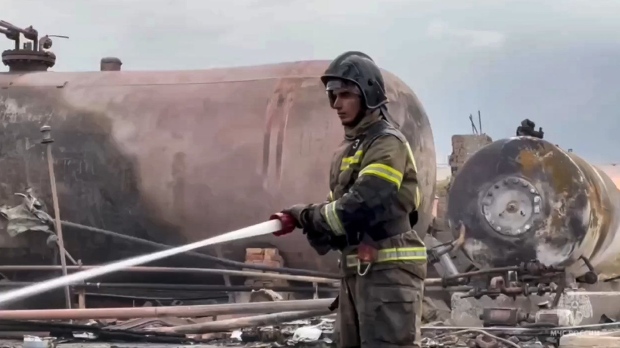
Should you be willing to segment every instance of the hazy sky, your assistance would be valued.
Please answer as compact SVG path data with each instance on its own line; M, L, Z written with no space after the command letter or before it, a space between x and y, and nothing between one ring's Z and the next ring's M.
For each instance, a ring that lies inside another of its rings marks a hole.
M70 40L55 39L53 50L59 58L53 70L97 70L102 56L116 56L122 58L124 70L198 69L219 66L235 66L310 59L330 59L347 50L361 50L369 54L384 68L398 75L415 91L424 105L433 126L439 162L445 162L450 150L450 136L455 133L470 133L468 115L480 109L483 117L483 130L495 138L513 135L522 118L530 118L545 130L547 138L565 148L571 148L595 163L620 162L620 86L620 0L522 0L518 1L480 0L185 0L0 0L0 18L21 26L33 25L42 34L70 35ZM11 42L0 39L0 49L10 48Z

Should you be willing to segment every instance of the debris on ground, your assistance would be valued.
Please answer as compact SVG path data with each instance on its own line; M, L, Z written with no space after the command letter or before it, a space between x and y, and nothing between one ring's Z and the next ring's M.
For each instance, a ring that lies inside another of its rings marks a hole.
M318 348L327 347L336 347L333 336L335 319L327 317L308 320L298 320L286 323L276 326L267 326L243 329L220 335L218 339L214 336L207 340L207 343L220 347L242 347L261 348L284 347L314 347Z
M212 333L201 335L177 335L177 342L165 342L165 337L148 337L148 330L152 328L177 324L181 319L173 319L167 318L146 320L141 319L110 323L113 324L101 328L100 323L87 323L92 325L92 331L88 331L87 325L56 323L32 323L34 330L48 329L51 337L45 336L24 335L22 340L17 339L0 341L0 348L50 348L54 347L63 348L73 348L144 347L185 347L204 348L227 347L262 348L289 347L308 347L319 348L336 347L333 337L335 319L328 317L307 320L297 320L278 325L247 328L230 332ZM108 337L100 334L104 332L116 332L117 336ZM139 333L145 337L135 337ZM16 331L25 329L16 327ZM0 330L0 339L4 337ZM54 336L54 331L60 335Z

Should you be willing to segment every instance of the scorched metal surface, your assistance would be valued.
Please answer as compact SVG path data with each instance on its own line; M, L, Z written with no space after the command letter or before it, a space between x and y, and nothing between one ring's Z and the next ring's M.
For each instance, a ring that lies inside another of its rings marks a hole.
M588 270L582 257L588 258L601 279L614 277L620 274L620 229L618 211L620 204L620 192L607 174L571 152L566 151L544 140L530 137L515 137L496 141L477 151L465 164L456 176L449 192L448 201L448 220L453 226L461 220L468 227L463 249L472 262L480 267L508 266L536 259L548 265L567 267L578 276L584 275Z
M39 72L0 75L0 204L17 205L20 199L13 195L29 186L51 206L49 184L39 130L43 124L51 125L61 213L63 219L170 244L179 245L263 221L273 212L295 203L323 201L328 193L327 175L332 151L343 138L343 132L334 111L330 109L319 77L329 61L304 61L261 66L193 71L140 72L116 71L71 73ZM385 72L390 112L410 142L417 160L422 194L421 219L415 229L424 234L430 221L436 169L434 142L428 118L413 91L394 75ZM337 271L337 256L318 257L299 233L282 238L268 237L238 242L225 246L224 257L243 261L245 247L273 245L280 249L289 267ZM93 234L67 229L65 238L68 251L88 265L134 255L140 251L136 246ZM51 254L43 236L31 232L12 238L0 232L0 258L5 263L42 263L40 257Z

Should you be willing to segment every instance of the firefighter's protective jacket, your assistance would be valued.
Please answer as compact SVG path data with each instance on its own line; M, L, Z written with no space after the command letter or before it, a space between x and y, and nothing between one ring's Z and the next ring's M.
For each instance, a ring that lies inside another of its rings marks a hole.
M335 152L330 171L330 190L328 202L312 206L311 221L307 221L310 242L319 250L322 244L313 239L314 235L331 235L331 247L342 251L357 245L362 241L372 244L410 231L412 227L409 218L410 213L417 210L420 199L415 159L408 143L402 133L385 120L378 110L367 115L354 127L345 129L345 139ZM409 247L390 254L389 250L383 252L383 258L393 261L426 260L424 245L418 238ZM418 275L422 278L426 276L425 268ZM323 255L326 250L319 251Z

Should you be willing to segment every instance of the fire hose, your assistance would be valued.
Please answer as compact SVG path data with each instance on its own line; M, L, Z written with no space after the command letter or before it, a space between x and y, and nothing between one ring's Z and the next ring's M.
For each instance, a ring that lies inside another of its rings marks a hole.
M339 279L341 275L310 270L281 267L275 267L258 264L250 264L226 259L193 251L189 251L184 254L213 262L222 266L227 266L239 269L251 269L269 272L285 273L293 275L319 277L334 279ZM159 249L168 249L173 248L173 246L151 241L136 237L99 228L61 220L60 225L79 230L93 232L147 246ZM15 195L22 197L24 201L23 203L27 209L43 222L52 225L57 225L54 220L43 208L41 203L33 194L32 189L27 189L26 194L20 193L15 193ZM64 251L71 260L73 258ZM74 260L72 260L74 264L78 263ZM67 269L67 267L62 267L62 269Z
M276 213L271 216L269 221L264 222L192 243L177 247L122 260L57 278L48 280L0 294L0 304L11 302L16 300L35 295L96 277L123 270L130 267L137 266L196 249L202 247L270 234L281 236L293 232L296 227L295 219L290 215L283 213Z
M301 269L296 269L284 267L275 267L259 264L250 264L222 258L193 251L184 254L209 261L225 267L229 267L237 269L251 269L260 271L284 273L288 274L301 276L320 277L334 279L339 279L339 275L335 274L311 270ZM135 243L151 247L157 249L169 249L175 246L163 244L103 229L67 221L61 221L62 225L70 228L103 234L114 238L123 239Z
M284 214L273 215L269 221L264 222L217 236L170 249L164 250L110 263L101 267L87 270L45 281L29 286L0 294L0 304L8 303L20 299L38 294L74 283L122 270L128 267L137 266L196 249L207 246L274 233L291 233L295 228L295 221L291 216Z

